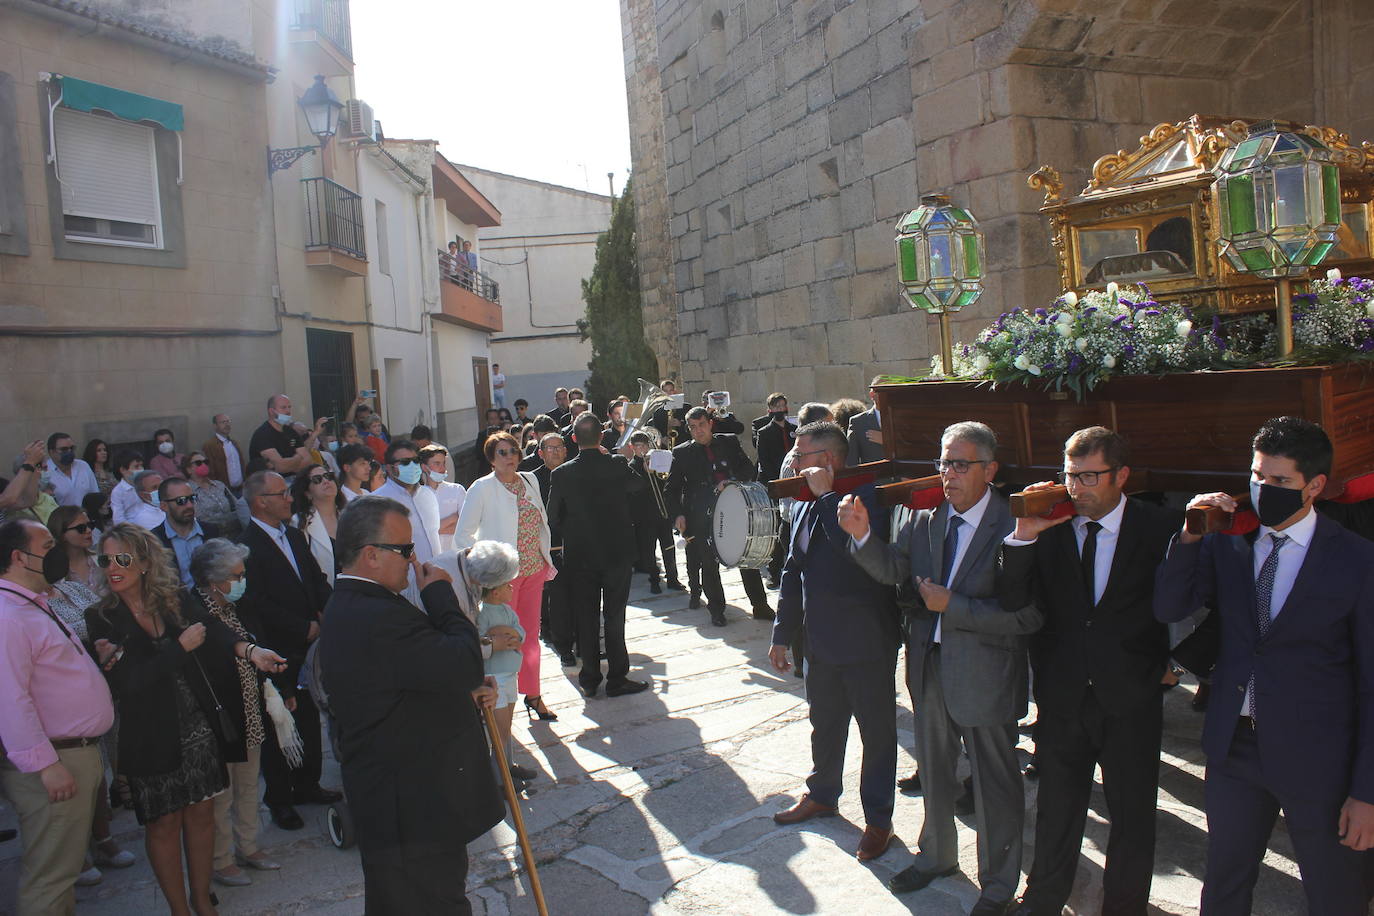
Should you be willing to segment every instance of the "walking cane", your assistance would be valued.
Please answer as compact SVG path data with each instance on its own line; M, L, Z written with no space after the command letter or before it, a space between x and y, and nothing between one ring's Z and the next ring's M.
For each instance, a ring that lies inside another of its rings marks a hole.
M537 871L534 855L529 841L517 795L495 718L493 709L489 707L482 707L488 731L501 773L505 794L530 880L531 889L540 916L549 916Z

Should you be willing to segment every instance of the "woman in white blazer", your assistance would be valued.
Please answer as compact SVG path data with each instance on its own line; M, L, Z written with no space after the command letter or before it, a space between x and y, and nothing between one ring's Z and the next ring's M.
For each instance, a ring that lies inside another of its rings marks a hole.
M517 681L518 691L525 695L526 708L544 720L556 720L556 716L548 710L541 697L539 624L544 583L556 574L550 555L550 534L547 517L537 480L532 473L517 471L522 455L517 439L508 432L496 432L484 442L484 454L493 467L492 472L474 482L467 492L453 537L453 547L460 550L472 546L477 540L495 540L515 547L520 558L520 574L512 583L513 593L510 603L525 631L522 653L523 658Z
M336 571L334 549L334 541L339 514L347 502L339 488L334 473L322 464L311 464L296 474L291 486L294 514L292 524L304 533L309 543L312 554L333 587Z

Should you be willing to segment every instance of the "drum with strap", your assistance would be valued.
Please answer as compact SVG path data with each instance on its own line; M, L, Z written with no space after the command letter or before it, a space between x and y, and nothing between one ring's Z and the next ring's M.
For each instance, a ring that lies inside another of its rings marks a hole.
M777 538L777 511L763 483L730 480L726 482L716 498L711 519L711 538L714 549L721 563L728 567L761 569L769 565Z

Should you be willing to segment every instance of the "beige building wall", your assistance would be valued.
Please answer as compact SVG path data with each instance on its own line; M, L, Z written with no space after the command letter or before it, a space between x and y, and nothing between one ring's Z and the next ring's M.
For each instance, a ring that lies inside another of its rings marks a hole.
M175 43L137 35L117 24L134 3L96 4L109 15L103 26L39 2L0 6L0 137L14 140L12 155L0 139L0 199L19 206L23 230L0 242L0 302L0 471L4 477L21 444L61 428L82 444L94 436L116 443L150 440L155 427L170 426L182 445L204 441L212 413L225 410L239 418L240 432L254 424L269 393L281 387L281 343L273 305L275 254L270 233L262 231L270 209L263 154L267 141L264 96L265 70L252 65L252 44L241 44L226 57L207 54L196 32L232 6L235 20L254 22L247 5L197 2L164 4L165 20L137 20L184 24ZM61 199L46 157L49 132L43 72L64 74L183 105L186 125L180 136L181 185L176 185L176 136L159 131L156 141L164 220L171 219L170 194L179 198L181 229L166 225L162 267L113 261L142 257L108 245L66 242L64 232L55 239L49 201Z
M783 390L796 399L859 395L875 372L924 375L939 335L935 318L908 309L897 293L892 246L894 221L925 193L946 192L983 221L990 272L983 299L955 319L956 338L969 338L998 313L1016 305L1040 305L1059 291L1049 233L1025 177L1044 162L1058 167L1072 191L1084 187L1093 161L1119 149L1132 149L1153 125L1198 114L1285 118L1329 124L1361 140L1374 139L1374 118L1358 89L1374 71L1374 5L1365 0L1218 0L1214 2L1061 0L860 0L847 4L777 0L622 0L645 323L652 340L676 327L682 377L690 391L706 385L730 389L745 412L759 410L768 391Z

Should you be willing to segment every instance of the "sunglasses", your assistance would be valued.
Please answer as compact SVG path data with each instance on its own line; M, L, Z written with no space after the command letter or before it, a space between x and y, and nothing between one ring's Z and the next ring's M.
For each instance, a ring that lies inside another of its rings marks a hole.
M109 568L113 562L122 568L129 568L133 562L132 554L124 553L119 554L100 554L96 556L95 560L98 567L102 569Z
M419 463L419 458L407 458L405 459L397 459L393 462L396 466L401 467Z
M190 461L190 465L193 467L203 466L208 464L207 460L202 459Z
M332 472L324 472L320 474L312 475L308 478L309 484L314 485L327 481L333 482L337 479Z
M183 506L189 503L193 504L197 501L197 497L195 494L191 494L166 500L166 502L179 506Z
M70 526L64 529L64 533L70 531L75 531L81 534L85 534L96 527L92 524L88 523L81 523L81 524Z
M494 450L494 455L503 457L518 456L522 454L519 450L507 448L499 448Z
M413 555L415 548L414 543L402 544L378 543L371 543L364 546L372 546L381 549L387 550L398 554L404 559L409 560Z

